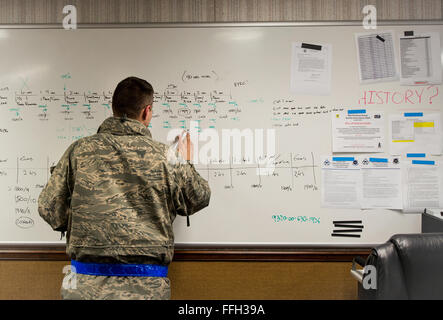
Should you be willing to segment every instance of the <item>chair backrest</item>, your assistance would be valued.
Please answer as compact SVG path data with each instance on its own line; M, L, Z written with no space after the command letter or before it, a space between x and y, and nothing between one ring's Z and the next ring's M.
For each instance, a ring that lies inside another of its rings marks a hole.
M375 292L375 299L443 299L443 233L429 233L425 234L415 234L395 235L386 243L376 247L372 251L365 264L375 266L377 273L377 289Z

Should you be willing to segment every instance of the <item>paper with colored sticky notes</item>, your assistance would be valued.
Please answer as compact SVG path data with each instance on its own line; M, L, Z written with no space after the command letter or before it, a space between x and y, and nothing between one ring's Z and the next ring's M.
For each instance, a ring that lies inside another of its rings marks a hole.
M442 171L437 160L409 160L404 161L402 173L403 189L403 212L416 213L422 213L426 209L442 207Z
M351 157L343 157L323 156L322 161L321 169L322 174L321 193L321 199L322 207L341 208L360 208L360 202L361 194L360 181L361 177L360 172L360 164L357 158Z
M342 112L332 112L332 144L334 153L339 152L383 152L385 143L385 121L383 112L368 111L364 109L352 109Z
M401 163L401 159L398 157L376 157L369 156L360 158L361 168L362 195L361 204L362 209L372 209L379 208L388 209L403 209L402 196L402 186Z
M321 193L322 207L341 208L384 209L403 209L401 158L397 157L389 157L383 156L369 155L367 156L353 157L345 156L341 157L337 156L326 156L322 157L322 174Z
M426 153L432 155L438 155L442 154L441 113L437 112L433 113L413 112L407 112L400 114L392 114L389 118L389 129L390 151L390 155L403 155L409 153Z

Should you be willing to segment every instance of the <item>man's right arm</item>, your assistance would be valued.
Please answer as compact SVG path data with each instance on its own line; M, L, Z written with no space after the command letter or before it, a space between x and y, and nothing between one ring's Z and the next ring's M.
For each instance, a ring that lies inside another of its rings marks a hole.
M177 214L184 216L189 216L208 206L209 204L211 192L207 181L201 177L192 164L181 164L176 170L176 187L173 193L173 202Z

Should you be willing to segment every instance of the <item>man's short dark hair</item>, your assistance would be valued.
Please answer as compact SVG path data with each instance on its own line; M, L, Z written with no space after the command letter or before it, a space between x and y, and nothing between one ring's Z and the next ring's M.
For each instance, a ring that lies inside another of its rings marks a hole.
M120 82L117 86L113 94L112 101L113 116L122 117L126 115L129 118L137 118L145 107L152 104L154 91L152 85L145 80L135 77L128 77Z

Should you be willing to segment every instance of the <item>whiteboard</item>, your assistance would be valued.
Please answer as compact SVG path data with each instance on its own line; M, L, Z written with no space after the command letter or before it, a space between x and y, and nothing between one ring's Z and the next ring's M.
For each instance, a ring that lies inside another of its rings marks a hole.
M2 208L0 218L0 243L63 243L58 232L54 232L37 214L37 199L50 174L49 169L72 142L95 133L100 123L111 114L112 91L120 80L131 75L147 79L155 88L154 117L150 126L154 139L164 142L170 129L190 126L190 121L198 120L200 133L211 127L222 136L222 129L262 129L266 140L267 129L274 129L279 162L273 175L259 177L256 165L228 162L195 165L203 176L209 180L212 196L209 207L191 217L191 228L186 227L186 220L179 216L174 224L177 245L238 246L328 246L334 247L369 246L384 242L393 234L421 232L420 215L387 210L357 210L320 208L321 172L319 158L332 153L330 110L362 107L388 113L406 110L440 110L442 106L441 93L432 98L435 88L415 87L411 89L424 90L422 102L414 105L388 103L372 105L358 104L365 91L372 90L404 93L409 87L400 87L399 82L359 85L354 33L366 32L360 25L317 26L313 25L264 25L228 26L214 26L135 28L89 28L67 31L61 29L43 28L20 29L0 28L0 201ZM332 93L329 97L294 95L290 91L291 45L296 41L318 44L331 44L333 52L332 79ZM333 220L362 220L365 227L360 238L332 238ZM381 26L378 30L393 30L398 35L406 30L443 32L443 25ZM301 113L284 119L274 117L276 107L295 107ZM287 217L285 221L277 221L277 215Z

